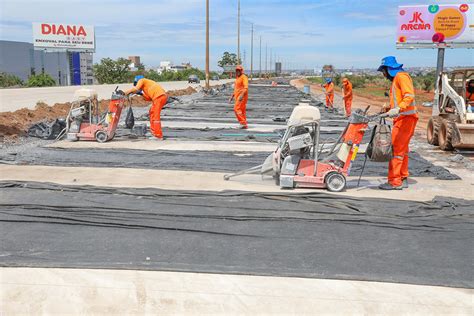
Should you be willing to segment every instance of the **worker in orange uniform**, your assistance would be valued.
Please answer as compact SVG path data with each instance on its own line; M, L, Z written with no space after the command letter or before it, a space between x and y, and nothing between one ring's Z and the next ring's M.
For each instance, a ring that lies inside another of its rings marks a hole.
M331 78L326 78L326 83L323 87L325 88L326 98L326 109L331 111L333 110L334 98L334 83L333 83Z
M244 74L244 70L242 66L238 65L236 68L236 77L234 89L234 92L230 98L229 103L235 98L234 112L236 117L240 124L240 128L244 129L248 129L246 114L246 107L248 99L248 77Z
M385 109L390 117L394 118L394 122L392 132L392 140L393 156L389 163L388 182L380 185L379 188L383 190L400 190L404 188L408 188L408 180L409 172L408 168L409 158L409 144L414 133L418 118L415 103L415 93L412 79L408 73L403 70L403 64L399 64L393 56L384 57L378 70L382 72L385 78L392 81L390 92L390 107Z
M163 137L161 123L161 111L164 106L167 102L167 96L165 90L159 84L154 81L149 79L145 79L143 75L137 75L134 80L134 87L124 93L127 95L133 93L137 93L142 94L145 100L153 102L149 112L150 124L150 128L153 135L150 139L163 140Z
M343 96L345 108L346 116L349 117L351 116L351 110L353 98L353 90L352 83L347 79L349 78L343 78L342 83L343 81Z
M467 108L468 112L473 113L474 113L474 79L470 79L466 84L466 100Z

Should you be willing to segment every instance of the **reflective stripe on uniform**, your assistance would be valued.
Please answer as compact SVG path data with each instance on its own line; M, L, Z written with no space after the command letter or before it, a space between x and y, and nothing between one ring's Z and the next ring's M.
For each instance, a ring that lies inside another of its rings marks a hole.
M393 158L402 160L405 158L402 156L393 156Z

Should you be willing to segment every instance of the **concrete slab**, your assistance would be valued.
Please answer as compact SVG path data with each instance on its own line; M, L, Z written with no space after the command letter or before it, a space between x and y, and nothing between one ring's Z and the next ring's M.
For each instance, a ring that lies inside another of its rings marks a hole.
M197 190L212 191L235 190L261 192L282 192L270 177L263 178L259 175L244 175L227 181L223 180L224 173L210 172L161 170L152 170L121 168L58 167L41 166L0 165L0 181L9 180L24 181L48 182L66 185L83 185L144 188L148 187L172 190ZM380 177L364 177L360 187L356 188L358 176L350 177L347 191L332 194L365 198L386 198L403 200L424 201L430 200L437 196L445 196L468 199L472 196L473 176L471 175L463 180L445 181L425 177L411 178L411 185L409 189L398 191L381 191L376 187L387 179ZM304 189L296 189L285 193L315 192L314 190Z
M117 84L113 84L109 85L103 85L77 86L55 87L33 88L0 89L0 112L13 111L24 108L34 109L37 102L43 102L49 105L53 105L57 103L71 102L73 98L74 91L80 88L88 88L95 89L98 93L99 99L106 99L110 98L111 94L114 90ZM204 81L200 84L190 84L186 81L177 81L173 82L159 82L165 90L171 90L184 89L190 86L196 88L204 85ZM211 85L218 85L234 81L226 78L225 80L215 81L211 81ZM132 83L127 84L119 84L119 89L125 90L132 87Z
M266 152L270 153L276 149L277 144L270 143L248 142L240 142L236 141L224 142L200 141L191 141L169 140L160 141L145 139L134 140L114 139L115 140L105 143L89 142L83 141L77 142L59 141L45 147L69 149L76 149L93 148L97 149L101 148L106 149L125 149L148 150L152 151L159 150L194 151L214 151L237 152Z
M222 129L235 128L237 132L239 129L239 123L227 123L205 122L190 122L170 121L162 120L162 127L176 128L211 129ZM262 124L249 124L247 131L262 132L273 132L277 130L285 129L286 127L282 125ZM344 127L340 127L334 126L333 127L321 126L320 131L327 131L342 132L344 129ZM140 121L135 123L142 124L147 123L149 126L149 122Z
M417 315L472 315L474 310L473 296L474 290L455 288L371 282L307 279L283 277L268 277L254 276L146 271L62 269L1 268L0 292L2 304L2 312L7 315L26 314L61 314L65 315L90 314L111 314L210 315L256 315L310 315L321 314L334 315L373 314L396 315L404 314Z

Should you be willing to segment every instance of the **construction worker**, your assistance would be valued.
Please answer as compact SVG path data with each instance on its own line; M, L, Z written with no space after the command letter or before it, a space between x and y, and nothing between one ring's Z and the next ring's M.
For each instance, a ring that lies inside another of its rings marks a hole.
M474 113L474 79L470 79L466 84L466 104L468 112L473 113Z
M149 79L145 79L143 75L137 75L134 80L134 87L124 93L127 95L133 93L137 93L142 94L145 100L153 102L149 112L150 124L150 128L153 135L151 139L159 140L163 140L163 137L161 123L161 111L164 106L167 102L167 96L165 90L159 84L154 81Z
M327 78L325 79L326 83L323 87L325 88L326 100L326 109L331 111L333 110L334 98L334 83L333 83L331 78Z
M378 70L382 72L385 78L392 82L390 93L390 105L382 110L388 113L389 117L394 118L392 133L392 140L393 156L389 163L388 182L380 185L379 188L383 190L400 190L403 188L408 188L409 143L414 133L418 118L415 103L415 96L413 83L412 79L408 73L403 70L403 64L399 64L393 56L384 57Z
M345 108L346 116L349 117L351 116L351 111L353 96L353 90L352 83L347 79L349 78L343 78L342 83L343 81L343 96Z
M248 129L246 114L246 107L248 99L248 77L244 73L244 68L239 64L236 68L236 77L234 89L234 93L232 95L229 99L230 104L235 97L234 112L238 121L239 121L241 129Z

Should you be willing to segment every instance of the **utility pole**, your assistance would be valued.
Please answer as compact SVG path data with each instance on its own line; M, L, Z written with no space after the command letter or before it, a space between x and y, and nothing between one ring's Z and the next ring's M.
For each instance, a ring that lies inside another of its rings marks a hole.
M206 67L205 72L206 70L205 77L206 75L205 81L206 89L208 89L210 88L210 84L209 80L210 78L209 67L210 60L209 59L209 0L206 0Z
M271 74L272 72L272 50L270 47L270 68L269 69Z
M265 74L268 74L268 48L266 43L265 46Z
M253 79L253 24L252 22L251 33L251 66L250 75L252 81Z
M237 48L237 58L239 64L240 62L240 0L238 0L238 27Z
M261 46L262 42L262 38L260 35L260 48L259 53L260 51L259 56L259 76L261 79L262 71L262 44Z

